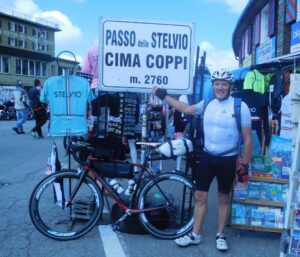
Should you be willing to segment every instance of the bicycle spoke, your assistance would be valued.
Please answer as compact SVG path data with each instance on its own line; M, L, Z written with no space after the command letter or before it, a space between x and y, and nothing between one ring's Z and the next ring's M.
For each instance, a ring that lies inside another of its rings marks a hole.
M102 211L103 201L100 190L96 184L90 179L84 181L78 189L71 203L67 205L66 203L73 189L77 186L79 178L75 173L66 172L56 175L54 180L49 179L40 183L33 193L30 202L30 215L34 225L35 225L40 232L49 237L60 240L65 240L78 238L89 231L96 223Z
M192 228L193 222L194 192L192 183L179 175L165 174L158 177L155 182L152 181L145 185L141 193L139 200L139 209L145 209L161 207L162 208L151 211L147 211L139 216L142 223L147 231L157 237L168 239L174 238L186 233Z

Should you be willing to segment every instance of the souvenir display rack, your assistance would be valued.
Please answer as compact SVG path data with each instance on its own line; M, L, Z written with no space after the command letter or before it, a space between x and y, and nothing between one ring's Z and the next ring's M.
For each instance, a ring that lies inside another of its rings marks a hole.
M299 186L300 172L300 109L300 74L291 74L291 85L290 92L291 96L292 112L293 136L292 145L292 166L290 180L290 188L287 200L286 212L285 213L284 227L281 239L280 257L283 257L288 255L299 256L300 252L300 228L299 224L300 214L299 210L300 202L300 190Z
M235 189L232 201L231 222L231 227L239 229L244 229L248 230L261 231L281 233L283 228L283 216L285 204L286 204L284 198L287 193L289 180L285 179L267 177L251 176L249 178L248 186L243 185ZM251 184L253 188L251 189Z

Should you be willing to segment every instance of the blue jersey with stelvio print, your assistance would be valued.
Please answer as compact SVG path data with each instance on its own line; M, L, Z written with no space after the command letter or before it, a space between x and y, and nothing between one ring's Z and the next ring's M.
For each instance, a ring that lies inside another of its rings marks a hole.
M40 101L49 104L50 110L50 132L51 136L63 136L69 133L72 135L83 135L87 133L87 118L86 120L87 103L91 101L94 97L87 80L81 77L75 76L56 76L48 78L45 82L40 97Z

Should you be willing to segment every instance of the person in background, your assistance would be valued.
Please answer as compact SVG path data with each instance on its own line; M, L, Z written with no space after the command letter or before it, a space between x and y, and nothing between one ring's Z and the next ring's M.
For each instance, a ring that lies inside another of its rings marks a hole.
M230 94L234 82L234 78L231 72L225 69L220 69L212 73L211 78L213 85L214 99L209 102L205 108L203 100L194 105L189 105L175 99L168 95L166 89L154 87L153 91L157 97L167 102L173 107L181 112L191 115L201 115L203 119L204 142L203 151L200 157L195 176L196 185L194 215L194 222L193 231L189 234L176 239L175 243L180 246L195 245L201 243L202 226L208 210L208 193L212 180L216 177L218 184L218 230L216 236L216 248L221 251L228 251L228 246L227 239L224 232L227 221L230 208L230 202L232 189L237 175L239 182L247 182L248 178L248 169L252 151L251 117L250 110L244 102L241 103L241 132L244 144L242 166L236 171L236 166L239 144L240 133L234 115L234 99Z
M34 128L33 128L31 132L32 136L36 137L37 138L43 138L42 127L47 121L47 113L44 104L41 103L39 97L40 99L40 92L42 88L42 85L39 79L35 79L34 81L34 85L28 92L30 103L31 108L34 113L34 118L36 123Z
M83 64L82 69L81 71L84 73L91 74L93 75L93 79L91 84L91 88L93 89L97 89L98 87L98 61L99 49L98 44L90 48L89 48L84 60Z
M16 115L17 121L15 125L16 126L12 128L17 134L24 134L23 125L28 119L28 112L29 102L28 95L24 88L24 83L21 79L17 81L16 89L12 92L12 97L14 101L14 107L16 111Z

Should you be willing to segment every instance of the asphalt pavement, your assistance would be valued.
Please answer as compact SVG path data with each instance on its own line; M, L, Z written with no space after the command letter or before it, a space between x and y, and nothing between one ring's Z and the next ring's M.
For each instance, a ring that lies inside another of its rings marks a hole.
M279 255L280 234L263 232L256 232L226 228L226 232L229 242L229 251L225 253L219 252L215 246L215 235L217 228L217 194L215 182L212 186L209 199L209 208L202 235L203 239L200 245L183 248L177 247L172 240L159 240L150 235L136 235L117 232L116 237L122 249L122 255L115 251L113 243L106 238L106 226L102 226L110 223L109 215L104 215L104 219L90 232L81 238L71 241L55 241L44 236L37 231L30 221L28 210L28 202L33 188L44 176L49 152L54 141L57 143L60 159L64 167L68 167L68 159L64 152L61 138L52 138L47 136L43 139L36 139L31 136L30 131L34 125L34 121L28 121L25 125L26 134L18 135L12 130L15 121L0 121L0 250L0 257L110 257L110 248L116 257L124 256L129 257L168 257L172 256L181 257L217 257L221 256L236 257L274 257ZM171 170L174 165L168 162L164 167Z

